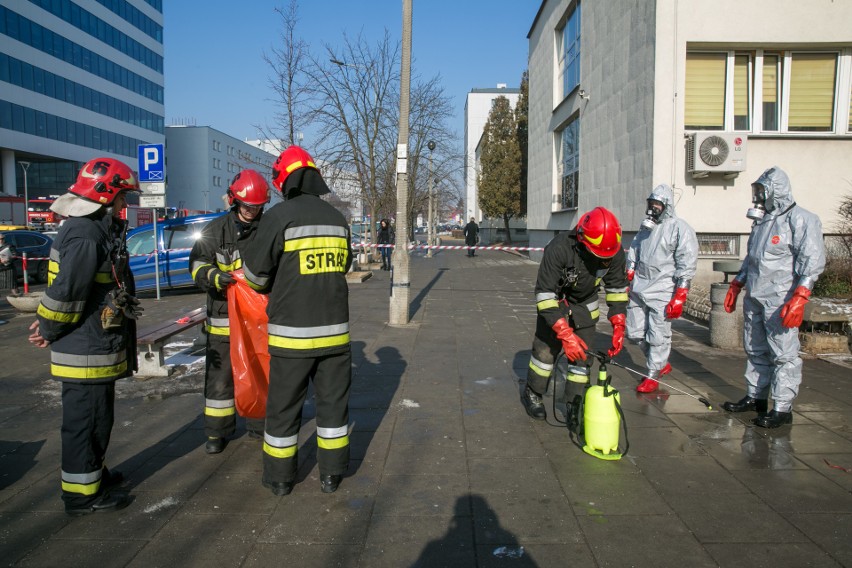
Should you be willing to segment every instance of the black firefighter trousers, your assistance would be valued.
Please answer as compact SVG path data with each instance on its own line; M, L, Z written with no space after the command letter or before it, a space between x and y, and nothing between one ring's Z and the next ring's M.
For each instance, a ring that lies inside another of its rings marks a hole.
M349 419L348 406L351 382L351 350L344 353L311 358L288 358L272 355L270 363L270 379L263 449L263 482L295 482L298 465L298 434L301 426L303 407L308 390L309 380L313 382L316 406L317 446L317 458L320 475L343 475L347 472L350 455L348 428Z

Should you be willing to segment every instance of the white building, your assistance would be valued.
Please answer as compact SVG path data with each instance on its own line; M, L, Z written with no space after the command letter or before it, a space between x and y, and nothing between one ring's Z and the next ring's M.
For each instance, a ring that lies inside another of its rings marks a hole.
M483 133L494 99L500 96L506 97L510 101L510 106L514 109L519 96L520 90L516 88L507 88L505 84L498 84L496 88L473 89L468 93L465 105L465 128L464 132L465 156L465 214L462 225L466 223L473 216L479 221L482 217L478 201L478 185L476 163L476 151Z
M24 177L20 162L28 162L27 179L29 197L64 193L74 180L80 165L93 158L102 156L118 158L136 170L138 144L164 143L163 17L161 0L123 0L119 2L101 2L97 0L58 0L51 2L29 2L18 0L0 0L0 165L2 193L23 196Z
M557 232L573 229L580 213L600 205L614 210L627 233L636 231L644 214L646 197L655 185L669 182L675 189L678 213L698 231L701 248L699 281L718 281L721 275L712 273L712 259L742 257L751 222L744 215L750 204L750 184L767 168L778 165L790 175L796 202L820 216L826 233L835 225L840 197L849 193L852 176L852 117L850 111L852 73L852 2L805 2L786 0L687 2L676 0L624 0L617 2L578 2L574 0L543 0L528 35L530 57L528 219L531 246L544 246ZM703 145L709 166L701 157L702 144L710 134L720 138ZM707 157L707 150L722 151Z

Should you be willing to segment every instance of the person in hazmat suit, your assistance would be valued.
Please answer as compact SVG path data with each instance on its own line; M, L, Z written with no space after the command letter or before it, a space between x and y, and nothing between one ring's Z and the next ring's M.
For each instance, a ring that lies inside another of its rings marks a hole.
M825 265L825 254L821 222L818 217L795 203L788 175L778 167L772 167L764 172L752 185L752 206L746 214L753 222L747 246L747 253L738 274L730 284L724 303L725 310L730 314L735 310L738 295L744 289L744 330L743 339L747 360L745 375L747 386L746 396L737 402L724 402L723 408L730 412L756 411L755 425L766 428L773 428L792 423L792 407L802 381L802 361L798 354L800 347L798 333L811 292ZM774 401L773 410L767 413L770 393Z
M598 290L603 283L608 310L608 318L613 326L612 345L608 352L609 356L614 356L622 349L625 330L625 313L628 300L624 250L621 245L622 232L618 220L613 213L600 206L581 216L574 230L556 235L545 248L535 284L535 293L537 312L536 328L525 388L521 395L521 401L528 415L535 419L546 419L546 412L542 399L561 349L569 363L565 393L568 425L576 431L579 404L590 381L590 366L586 363L588 346L592 341L599 316Z
M671 366L668 361L671 348L671 320L681 317L691 281L696 273L698 246L696 233L687 222L676 215L673 188L665 183L654 188L647 200L647 215L627 252L627 278L631 283L627 313L627 328L626 333L628 340L639 345L646 359L647 375L635 390L642 393L654 392L658 387L657 379L671 372Z
M135 295L135 283L129 268L125 237L128 222L119 217L126 205L125 192L139 191L138 179L126 164L111 158L96 158L83 165L74 184L50 206L53 211L66 217L51 247L47 288L37 310L37 321L31 324L29 342L38 347L51 349L51 375L62 384L61 467L61 494L66 514L73 515L115 511L129 505L130 499L126 492L113 490L123 481L123 475L106 467L106 455L114 422L115 382L131 375L136 368L136 320L141 310Z
M228 437L236 431L236 409L234 395L234 382L230 351L230 327L226 289L235 279L230 273L242 267L241 252L249 246L255 235L264 207L270 198L269 186L261 174L250 168L236 174L225 195L231 211L207 224L190 252L189 262L190 272L198 287L207 292L207 316L204 425L206 437L205 453L216 454L223 452ZM261 438L263 430L262 420L248 419L246 426L250 437Z
M347 274L352 262L350 228L344 215L320 197L330 191L310 155L302 147L290 146L281 153L273 166L273 186L281 192L285 200L265 212L252 245L243 253L243 268L247 283L255 290L268 294L270 373L263 451L263 484L275 495L287 495L293 490L298 466L298 439L304 402L311 382L315 392L317 458L322 493L335 492L347 470L350 455L348 402L351 384L351 355Z

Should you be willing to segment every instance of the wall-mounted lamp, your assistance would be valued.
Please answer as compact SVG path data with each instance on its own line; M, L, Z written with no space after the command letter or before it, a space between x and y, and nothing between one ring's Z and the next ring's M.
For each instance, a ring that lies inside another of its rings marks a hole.
M579 98L588 100L589 99L589 95L585 90L581 89L578 92L578 94Z

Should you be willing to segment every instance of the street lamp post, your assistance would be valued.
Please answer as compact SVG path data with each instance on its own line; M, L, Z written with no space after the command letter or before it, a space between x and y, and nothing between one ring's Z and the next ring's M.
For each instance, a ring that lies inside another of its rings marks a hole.
M396 177L397 207L396 215L398 240L392 255L393 277L389 309L389 326L402 326L409 324L410 276L410 257L407 244L409 232L408 221L408 178L407 169L409 126L411 63L412 11L412 0L403 0L402 21L400 103Z
M435 228L433 208L433 202L434 198L433 189L433 168L432 153L436 146L435 142L430 140L427 144L429 151L428 174L428 223L427 250L426 257L430 258L434 255L432 247L435 241Z
M18 161L19 165L21 166L24 173L24 209L25 207L24 216L25 226L29 227L29 217L28 210L29 212L28 191L28 169L30 165L30 162L22 161Z

